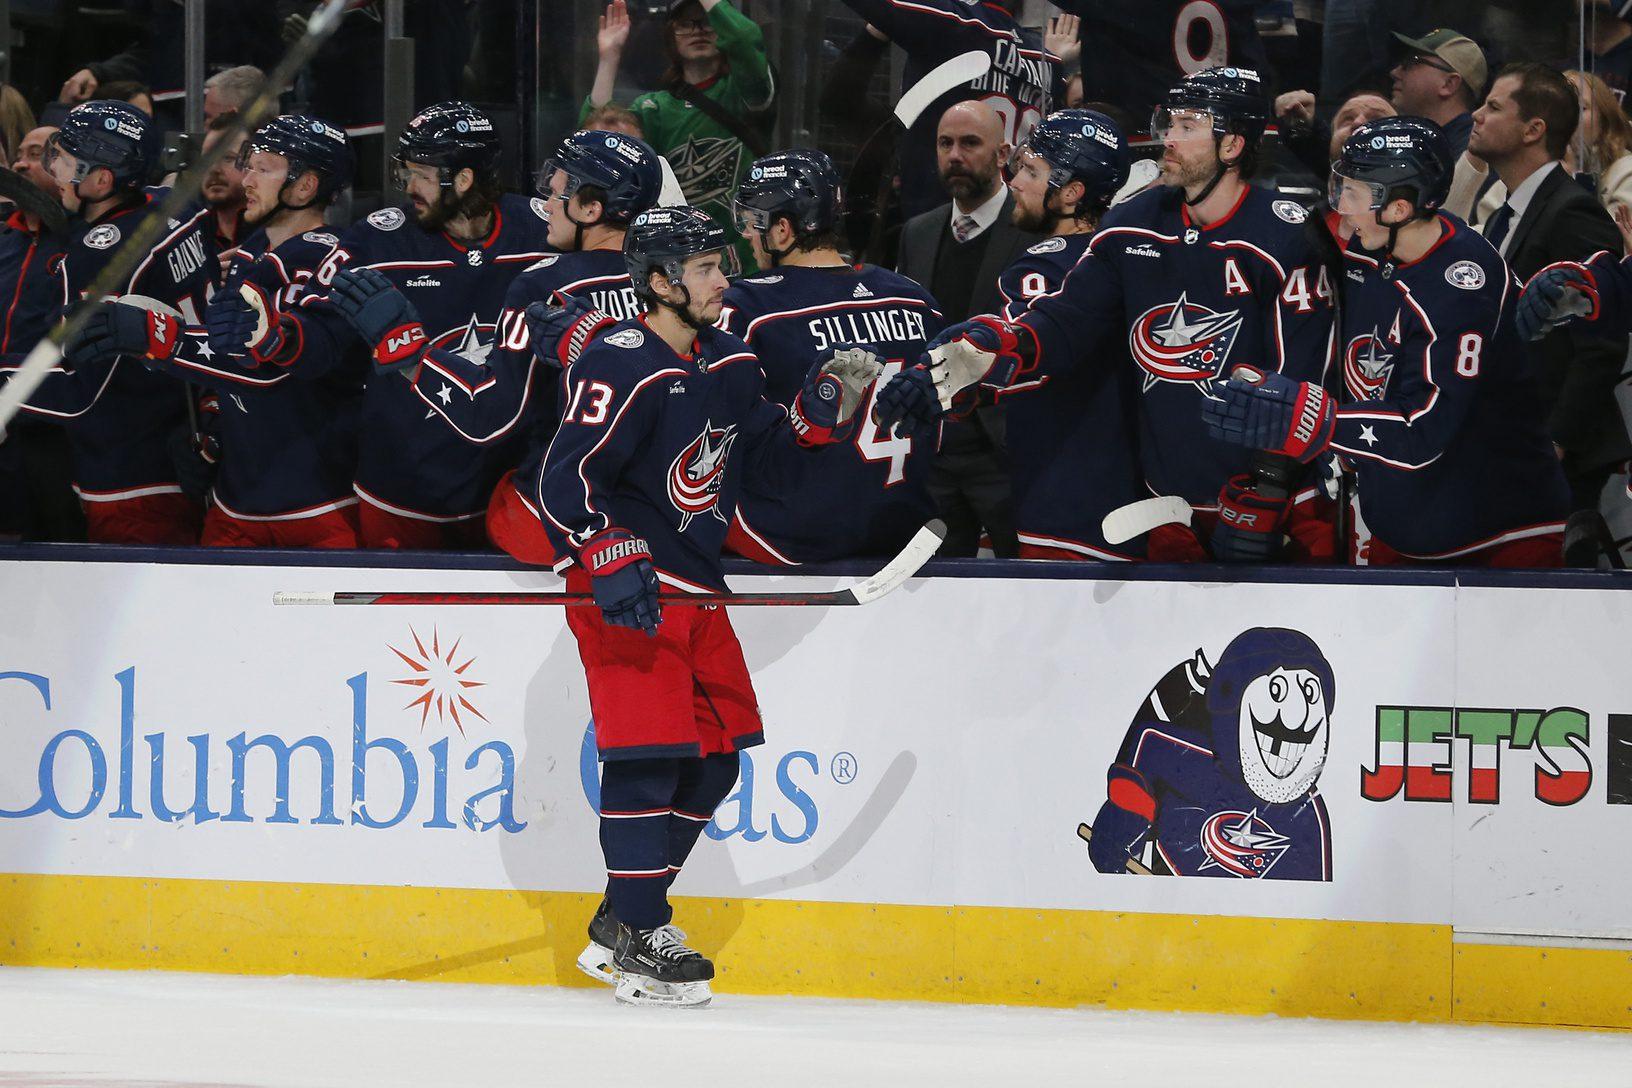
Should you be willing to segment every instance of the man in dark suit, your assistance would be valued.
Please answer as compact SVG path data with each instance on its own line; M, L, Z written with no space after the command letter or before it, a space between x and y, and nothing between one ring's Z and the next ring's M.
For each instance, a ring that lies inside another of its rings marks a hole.
M898 271L925 286L938 301L948 325L972 316L998 312L1002 304L997 284L1000 273L1041 236L1018 230L1011 222L1014 201L1002 179L1001 167L1010 154L998 115L985 103L970 101L951 106L939 121L936 141L938 174L952 201L906 221L901 237ZM1013 557L1019 553L1012 514L1002 408L991 406L979 408L969 420L944 424L941 450L930 479L930 488L949 530L940 555L973 556L983 527L999 557Z
M1506 201L1481 228L1522 282L1550 263L1583 260L1601 250L1621 253L1620 233L1592 190L1575 182L1560 162L1579 121L1579 102L1573 88L1560 72L1543 64L1512 64L1500 71L1485 102L1475 114L1469 149L1488 162L1508 190ZM1595 564L1595 525L1600 493L1614 468L1632 455L1632 447L1614 394L1627 354L1627 337L1601 337L1561 328L1533 345L1550 431L1572 492L1572 524L1565 543L1569 565Z

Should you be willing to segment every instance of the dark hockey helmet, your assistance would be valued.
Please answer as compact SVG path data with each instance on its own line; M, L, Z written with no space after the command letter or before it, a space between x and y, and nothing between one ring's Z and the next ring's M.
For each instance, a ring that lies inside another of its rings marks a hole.
M1088 191L1082 204L1107 208L1112 197L1126 183L1130 169L1127 142L1118 126L1108 116L1086 109L1074 108L1057 111L1035 126L1016 152L1016 161L1028 154L1041 158L1050 166L1048 186L1051 193L1080 180Z
M274 118L259 128L240 148L238 159L239 169L245 169L252 154L260 151L284 157L288 162L288 184L307 172L315 173L320 181L314 204L325 204L351 183L355 170L355 158L344 131L319 119L305 115L285 114Z
M112 174L117 187L140 186L148 181L162 153L162 136L148 115L129 103L110 100L92 100L75 107L64 116L60 129L49 138L44 158L47 170L60 152L67 152L78 162L72 184L77 185L94 169L106 167Z
M545 162L536 176L537 192L547 198L551 196L550 182L557 169L566 174L566 184L561 197L568 200L586 185L604 190L603 221L625 225L638 214L656 205L661 192L662 174L656 152L641 139L617 133L604 131L579 131L565 138L552 158Z
M741 228L767 232L778 218L787 217L798 236L833 231L843 210L843 195L839 174L828 155L818 150L794 149L764 156L754 161L738 187L733 204L735 220Z
M1188 75L1179 83L1170 88L1152 117L1151 134L1158 142L1164 140L1175 112L1183 111L1210 114L1214 135L1219 138L1233 134L1245 137L1249 146L1255 146L1264 133L1270 113L1270 101L1260 75L1255 70L1233 67L1213 67Z
M429 107L412 118L401 133L393 160L400 172L409 161L438 167L442 187L450 187L458 170L469 167L479 176L491 176L496 171L502 148L496 129L488 116L467 102L447 101Z
M637 294L649 299L648 278L653 268L660 268L673 285L679 286L685 260L726 249L729 244L725 231L705 212L697 208L684 205L649 209L634 218L625 236L623 250L626 268Z
M1418 215L1438 210L1449 195L1455 162L1449 142L1438 125L1421 117L1396 116L1377 119L1355 129L1343 146L1330 174L1329 197L1333 209L1339 207L1346 179L1362 184L1369 193L1369 210L1379 211L1392 199L1409 199Z

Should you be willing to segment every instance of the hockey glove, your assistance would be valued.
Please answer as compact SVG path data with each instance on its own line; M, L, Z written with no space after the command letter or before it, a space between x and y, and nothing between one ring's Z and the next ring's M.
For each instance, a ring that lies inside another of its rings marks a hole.
M69 361L76 364L103 363L122 355L167 361L173 356L182 330L182 322L173 316L118 302L107 302L98 305L64 352Z
M1590 269L1579 263L1565 261L1544 267L1532 277L1519 298L1515 318L1516 328L1521 339L1528 342L1540 339L1555 328L1578 318L1595 321L1599 313L1599 295L1595 276Z
M1211 548L1214 559L1224 563L1251 563L1272 561L1280 552L1283 536L1281 529L1290 511L1290 498L1274 499L1260 494L1253 486L1251 477L1241 473L1227 481L1219 496L1219 517L1211 537Z
M1328 392L1312 383L1294 381L1276 373L1240 365L1235 368L1229 381L1216 387L1214 396L1203 401L1202 412L1209 435L1218 440L1287 456L1304 463L1312 462L1330 445L1335 425L1335 406Z
M541 301L530 304L523 313L531 347L536 357L545 362L569 368L597 334L615 324L615 319L578 297L568 297L562 305L557 306Z
M825 348L813 364L804 387L794 400L789 412L790 422L802 445L817 446L843 440L861 399L882 370L882 363L870 349L853 346Z
M625 530L614 528L598 532L580 549L579 560L584 569L591 575L593 595L607 625L644 629L649 636L655 636L662 617L658 580L647 543Z
M213 434L207 432L195 434L189 427L183 425L172 430L167 437L167 449L183 495L194 502L203 503L213 485L219 465L220 453L219 439Z
M952 410L955 397L978 383L1003 389L1029 367L1021 352L1021 341L1015 327L992 317L983 316L946 328L930 342L927 352L929 372L943 413Z
M205 312L205 326L210 350L226 357L246 361L251 367L270 362L286 366L295 360L300 339L298 323L279 309L275 298L254 282L230 280L211 296Z
M1091 862L1098 872L1109 874L1127 873L1127 862L1139 852L1156 816L1156 803L1142 774L1127 765L1115 764L1108 771L1108 798L1099 811L1092 825L1093 833L1088 845Z
M906 437L935 424L943 414L928 367L923 362L897 373L875 397L873 412L874 423L886 432L899 437Z
M419 366L428 342L426 332L413 306L381 272L371 268L347 268L336 274L330 288L329 301L371 350L377 369L386 372L409 374Z

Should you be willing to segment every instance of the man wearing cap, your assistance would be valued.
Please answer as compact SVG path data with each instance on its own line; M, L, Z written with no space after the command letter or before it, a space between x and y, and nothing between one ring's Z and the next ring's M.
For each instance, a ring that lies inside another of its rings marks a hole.
M1399 114L1425 117L1440 126L1449 141L1454 162L1466 150L1473 123L1472 111L1478 103L1487 78L1487 62L1480 46L1460 32L1441 28L1414 39L1398 32L1394 36L1406 48L1402 58L1392 70L1392 103Z

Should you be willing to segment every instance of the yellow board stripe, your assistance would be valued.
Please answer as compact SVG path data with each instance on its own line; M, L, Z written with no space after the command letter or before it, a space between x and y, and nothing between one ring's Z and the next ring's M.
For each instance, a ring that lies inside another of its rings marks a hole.
M1239 1013L1418 1021L1471 1020L1632 1027L1632 957L1625 951L1453 944L1449 926L1081 911L680 898L676 919L718 964L721 992ZM12 874L0 878L0 958L5 964L592 986L573 966L598 897L594 894Z

